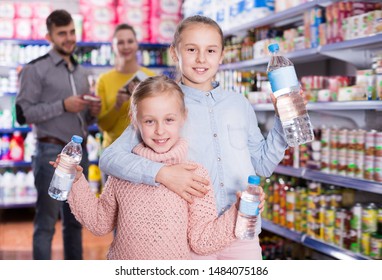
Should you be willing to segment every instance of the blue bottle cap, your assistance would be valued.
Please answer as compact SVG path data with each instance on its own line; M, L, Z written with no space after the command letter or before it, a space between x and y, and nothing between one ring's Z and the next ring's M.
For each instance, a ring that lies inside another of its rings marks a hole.
M248 178L248 183L250 184L259 185L260 183L260 177L255 175L250 175Z
M274 43L269 45L268 46L268 50L273 53L273 52L277 52L279 50L279 46L278 43Z
M83 142L83 138L82 137L77 135L73 135L71 139L73 142L80 144Z

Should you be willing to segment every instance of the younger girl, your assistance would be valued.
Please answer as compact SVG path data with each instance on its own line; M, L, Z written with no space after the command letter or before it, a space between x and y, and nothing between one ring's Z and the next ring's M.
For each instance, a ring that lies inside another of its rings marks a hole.
M200 254L209 254L225 247L235 240L234 233L234 228L237 212L235 205L229 208L225 214L217 218L215 201L212 186L204 186L208 191L204 198L195 200L191 205L176 194L163 186L153 187L143 184L136 184L109 176L105 188L99 199L91 191L85 177L78 172L75 182L69 194L68 201L72 211L78 221L96 235L103 235L109 233L116 227L116 233L108 254L108 259L191 259L190 248ZM168 166L185 162L187 155L187 144L185 140L180 138L180 133L186 118L186 110L182 92L178 85L170 79L162 76L148 78L139 84L131 98L131 116L134 127L138 131L143 143L138 144L133 150L135 154ZM197 163L189 163L195 166L194 173L204 178L208 177L207 171ZM78 166L78 171L83 170Z
M246 188L248 175L255 174L266 177L270 176L283 157L287 145L279 117L275 117L274 127L270 130L265 140L260 130L255 113L251 105L243 95L223 90L218 83L214 82L214 78L223 59L223 34L217 23L211 19L203 16L193 16L185 19L178 25L171 48L172 57L178 64L181 76L180 86L183 90L188 111L188 117L184 136L189 144L189 158L200 163L207 168L211 178L215 193L217 213L222 216L236 201L236 192ZM131 153L138 140L133 138L131 126L110 147L103 152L100 159L100 166L103 171L116 177L152 185L160 183L189 200L190 195L197 196L200 189L200 182L204 183L204 179L192 172L192 167L184 165L165 166L157 162L150 161ZM258 238L251 240L237 240L228 248L208 257L212 259L261 259L261 251ZM257 233L261 231L261 223L259 218Z

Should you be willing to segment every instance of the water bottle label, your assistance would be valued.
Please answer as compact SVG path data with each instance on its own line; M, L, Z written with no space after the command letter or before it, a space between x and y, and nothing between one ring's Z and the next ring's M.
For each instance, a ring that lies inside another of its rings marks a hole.
M298 79L295 70L293 66L286 66L288 67L284 67L268 72L268 76L271 86L273 92L275 93L275 92L285 88L298 87L299 85Z
M242 199L240 202L239 211L240 212L245 215L250 216L258 216L259 214L259 210L258 205L259 207L259 202L247 201Z

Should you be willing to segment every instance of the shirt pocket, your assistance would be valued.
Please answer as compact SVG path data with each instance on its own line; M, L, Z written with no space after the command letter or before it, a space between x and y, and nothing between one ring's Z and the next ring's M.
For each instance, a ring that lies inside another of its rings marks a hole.
M241 150L245 149L247 145L247 135L246 130L244 126L236 125L229 125L227 126L228 130L229 141L231 146L236 149Z

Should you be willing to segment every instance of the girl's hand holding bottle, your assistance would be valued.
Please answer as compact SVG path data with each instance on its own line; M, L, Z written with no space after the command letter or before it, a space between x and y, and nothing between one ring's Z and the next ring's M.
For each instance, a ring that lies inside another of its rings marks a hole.
M76 175L74 179L73 183L75 183L79 180L82 175L83 171L83 168L79 165L77 165L76 168ZM53 166L54 168L58 168L57 167L60 161L60 155L58 155L56 159L56 161L49 161L49 164Z

